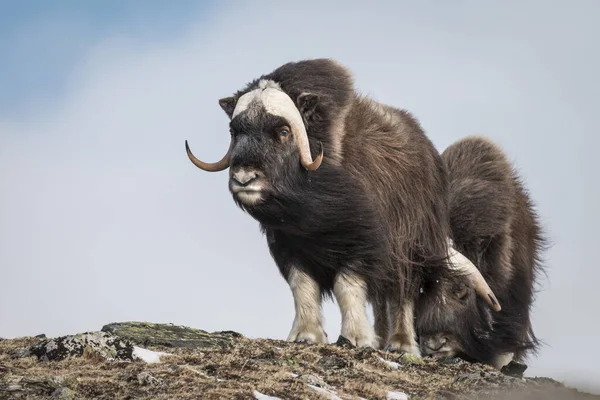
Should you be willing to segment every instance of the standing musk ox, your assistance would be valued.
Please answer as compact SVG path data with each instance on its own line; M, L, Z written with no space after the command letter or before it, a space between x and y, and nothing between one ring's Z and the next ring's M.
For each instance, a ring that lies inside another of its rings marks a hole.
M531 201L518 176L500 148L485 138L470 137L452 144L441 154L449 172L450 216L454 247L477 266L502 305L501 312L492 313L477 297L468 281L452 277L442 280L435 278L435 271L427 277L423 292L416 306L416 323L422 353L436 357L455 356L492 365L499 369L513 360L522 362L529 351L537 351L539 345L530 321L530 308L533 300L536 277L541 270L540 254L546 242Z
M218 101L230 120L231 145L222 160L211 164L199 160L191 152L186 141L188 158L199 168L206 171L220 171L229 167L229 189L237 205L257 220L266 236L271 255L291 289L295 305L295 317L288 340L327 344L327 336L322 327L321 304L323 297L333 295L340 308L342 320L341 335L359 347L366 346L419 353L414 328L413 305L424 274L430 269L450 270L441 267L447 262L447 239L450 233L447 200L447 172L440 156L415 119L408 113L356 94L351 74L337 62L325 58L288 63L252 81L232 96ZM367 303L374 305L375 328L367 321ZM482 277L472 264L470 279L481 283Z

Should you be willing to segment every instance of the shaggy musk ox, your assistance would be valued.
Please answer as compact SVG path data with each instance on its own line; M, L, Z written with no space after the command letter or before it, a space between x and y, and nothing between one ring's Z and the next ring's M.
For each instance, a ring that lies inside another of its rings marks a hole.
M470 137L452 144L441 154L449 172L450 216L454 247L478 267L502 306L501 312L493 313L479 300L469 282L453 277L443 280L435 278L435 271L427 277L422 295L417 303L416 322L422 353L433 356L456 356L492 365L499 369L512 360L522 361L528 352L537 350L539 344L530 323L530 309L533 299L536 277L541 270L540 255L546 242L540 227L531 201L518 176L500 148L489 140L478 137Z
M229 150L221 160L212 164L201 161L192 154L186 140L186 150L191 161L205 171L220 171L229 167L229 189L237 205L257 220L266 236L271 254L283 276L289 284L295 303L295 317L288 340L315 343L327 343L327 337L322 327L321 303L324 296L334 296L340 308L342 319L341 334L357 346L384 347L387 343L388 349L419 353L414 330L413 305L424 274L430 269L440 269L439 274L451 274L450 270L441 267L447 262L447 238L450 233L447 200L447 172L440 156L415 119L405 111L378 103L355 92L351 74L337 62L325 58L288 63L252 81L232 96L218 101L228 117L231 137ZM369 302L374 306L375 328L368 323L366 308ZM481 284L482 277L472 265L470 278Z

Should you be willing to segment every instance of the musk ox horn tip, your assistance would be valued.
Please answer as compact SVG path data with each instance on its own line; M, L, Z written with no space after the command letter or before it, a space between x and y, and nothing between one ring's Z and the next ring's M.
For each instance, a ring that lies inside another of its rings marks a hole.
M319 141L319 153L313 162L308 164L309 165L305 165L305 168L309 171L313 171L317 170L320 166L322 162L324 154L322 142Z

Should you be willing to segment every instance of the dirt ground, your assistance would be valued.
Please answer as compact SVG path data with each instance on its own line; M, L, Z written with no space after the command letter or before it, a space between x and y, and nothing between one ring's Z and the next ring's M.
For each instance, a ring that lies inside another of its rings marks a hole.
M109 361L92 351L58 361L41 361L27 350L44 339L30 337L0 341L0 399L18 398L37 399L47 398L66 399L256 399L263 395L284 399L385 399L389 392L402 392L412 399L504 398L509 399L600 399L600 396L587 395L565 387L553 380L542 378L513 378L486 366L458 360L439 361L412 358L392 353L367 349L354 349L334 344L324 345L310 345L232 336L231 342L215 346L182 346L156 345L145 339L144 348L171 353L158 363L147 363L139 360L129 361Z

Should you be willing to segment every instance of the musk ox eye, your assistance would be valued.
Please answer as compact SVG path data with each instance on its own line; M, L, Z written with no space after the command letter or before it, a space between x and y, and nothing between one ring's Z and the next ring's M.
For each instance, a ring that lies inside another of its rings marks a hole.
M290 132L289 128L284 126L284 127L279 128L278 131L279 135L284 136L288 136Z
M455 293L456 297L460 300L465 300L467 297L469 293L469 289L467 285L460 285L459 287L455 288Z

